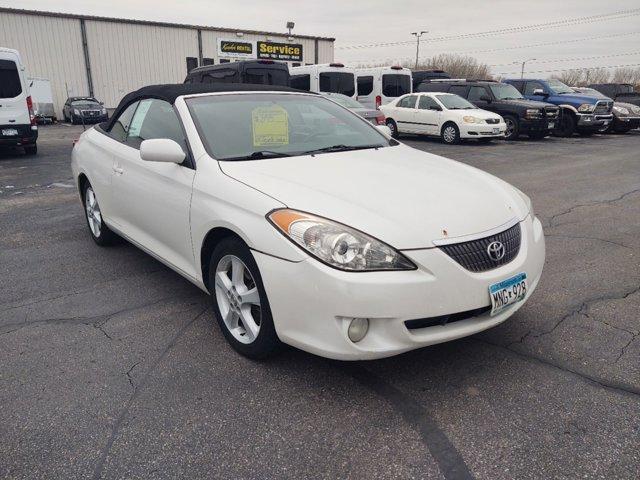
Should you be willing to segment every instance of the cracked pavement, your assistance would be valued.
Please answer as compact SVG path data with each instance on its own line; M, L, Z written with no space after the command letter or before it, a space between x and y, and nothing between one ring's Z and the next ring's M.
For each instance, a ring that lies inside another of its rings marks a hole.
M100 249L90 239L69 171L70 144L82 129L60 125L41 128L38 156L29 158L11 151L0 156L0 478L158 479L163 478L423 478L534 479L542 478L635 479L640 477L640 134L447 146L433 140L407 137L404 141L414 147L459 160L499 176L528 194L545 226L547 259L542 281L529 302L504 324L472 337L373 362L344 363L326 360L292 349L266 363L253 362L238 356L227 344L211 318L208 298L184 279L129 244Z

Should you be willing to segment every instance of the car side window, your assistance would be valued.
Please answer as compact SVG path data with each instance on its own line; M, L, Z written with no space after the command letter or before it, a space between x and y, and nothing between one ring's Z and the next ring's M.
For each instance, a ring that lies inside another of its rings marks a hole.
M108 133L111 137L120 142L125 142L131 121L139 102L136 101L127 107L120 115L115 121Z
M534 90L539 89L540 89L544 90L544 86L539 82L535 81L530 81L526 83L526 85L524 95L533 95Z
M146 99L141 101L130 124L126 144L134 148L139 149L142 141L150 139L170 139L175 141L182 147L185 152L187 151L185 138L178 118L171 104L165 101L156 99Z
M411 95L406 97L405 97L398 102L397 107L404 108L415 108L416 101L417 97L416 95Z
M472 86L470 89L467 99L471 102L482 101L484 101L480 99L483 97L488 97L489 95L485 88L485 87L476 86Z
M430 110L440 110L440 108L434 99L426 95L422 95L419 99L418 106L419 109Z
M448 93L455 94L456 94L464 98L466 98L466 92L468 87L465 85L452 85Z

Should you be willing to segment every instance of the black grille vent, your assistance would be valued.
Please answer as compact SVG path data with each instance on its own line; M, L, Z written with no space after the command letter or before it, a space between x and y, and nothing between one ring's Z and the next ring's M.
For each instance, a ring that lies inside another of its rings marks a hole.
M499 119L491 118L485 120L487 124L497 124L499 123Z
M404 322L407 328L411 330L431 327L434 326L443 326L447 324L483 315L490 311L492 307L488 306L472 310L435 317L421 319L409 320Z
M612 102L604 101L599 101L596 105L594 112L596 114L607 114L611 113L613 105L613 103Z
M461 265L468 270L475 272L481 272L491 270L506 264L513 260L519 252L521 240L521 229L518 222L516 225L500 233L480 239L455 244L440 246L439 248ZM505 253L501 259L496 261L491 258L487 250L488 246L494 242L500 242L504 245Z

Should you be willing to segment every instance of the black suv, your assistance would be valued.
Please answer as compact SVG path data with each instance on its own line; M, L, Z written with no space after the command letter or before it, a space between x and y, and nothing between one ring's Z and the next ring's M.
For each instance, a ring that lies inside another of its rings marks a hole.
M556 126L559 119L559 108L552 104L525 99L517 89L511 85L488 80L427 80L418 85L417 92L443 92L456 94L468 100L479 108L497 113L503 117L507 126L505 140L516 140L520 134L526 134L531 138L539 139L549 135Z

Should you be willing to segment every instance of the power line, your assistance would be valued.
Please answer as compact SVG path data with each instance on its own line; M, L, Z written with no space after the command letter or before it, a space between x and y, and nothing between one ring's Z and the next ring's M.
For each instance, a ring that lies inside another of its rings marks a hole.
M631 52L611 54L595 56L582 57L564 58L560 59L538 60L531 61L531 63L552 63L574 61L590 60L595 59L607 58L624 56L635 55L640 55L640 50L635 52ZM487 65L490 67L509 66L515 62L510 62L508 63Z
M538 70L530 70L524 72L526 73L550 73L557 72L580 71L584 71L585 68L571 68L569 69L560 69ZM635 67L640 66L640 63L636 63L634 64L621 64L617 65L595 66L587 67L586 69L599 68L604 68L608 69L612 68ZM496 75L511 75L518 74L522 73L520 71L516 72L500 72Z
M588 37L584 37L576 39L560 40L535 44L530 44L481 50L467 51L459 52L461 51L449 51L446 53L450 53L460 55L465 55L483 53L490 53L502 51L511 50L552 46L571 43L585 42L587 41L621 37L640 34L640 30L633 32L629 32L595 36ZM366 63L372 61L368 59L366 60L351 60L350 63Z
M604 14L573 18L536 24L524 25L493 30L478 32L430 38L429 43L462 39L482 37L487 37L512 33L517 33L554 28L621 19L627 18L640 15L640 8L620 11ZM336 46L335 49L346 50L394 46L401 45L412 45L413 41L398 41L396 42L384 42L340 46Z

